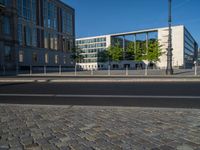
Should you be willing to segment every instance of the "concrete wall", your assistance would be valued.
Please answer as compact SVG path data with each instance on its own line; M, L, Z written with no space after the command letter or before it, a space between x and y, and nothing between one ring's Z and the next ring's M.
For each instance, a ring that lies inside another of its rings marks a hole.
M174 26L176 27L172 27L172 45L173 49L172 54L173 52L172 61L172 66L175 67L180 66L178 67L183 67L184 65L184 26ZM161 68L166 68L167 64L167 56L168 38L168 28L161 28L159 29L158 30L158 37L159 41L162 46L162 51L166 53L160 57L160 62L157 63L157 66Z
M52 66L60 66L58 65L67 66L72 66L72 61L70 57L70 53L67 53L59 51L52 50L40 49L27 48L23 49L23 48L19 50L22 50L24 53L24 58L23 62L19 62L19 66L31 66L29 65L36 66L45 66L43 65ZM37 53L37 58L38 58L37 62L34 62L33 59L33 53ZM45 64L45 53L49 54L48 55L48 62L49 63ZM58 62L56 65L55 60L55 55L58 55ZM64 63L64 58L66 61L66 63Z

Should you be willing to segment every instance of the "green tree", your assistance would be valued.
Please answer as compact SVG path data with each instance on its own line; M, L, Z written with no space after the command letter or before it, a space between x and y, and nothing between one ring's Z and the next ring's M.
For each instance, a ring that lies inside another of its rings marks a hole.
M107 51L108 51L108 55L109 59L111 59L113 61L118 61L122 60L123 56L123 49L119 46L121 45L117 44L113 46L111 46L109 47Z
M139 41L138 40L135 44L135 42L130 42L127 47L126 52L127 59L137 61L141 61L143 60L143 56L142 58L144 51L145 51L143 42Z
M162 45L160 45L158 40L149 40L148 42L148 46L147 48L146 41L141 41L131 42L128 44L126 53L127 53L128 58L132 58L128 60L140 61L147 60L150 62L155 63L158 61L161 61L159 60L160 56L164 54L161 49Z
M127 46L126 53L126 59L129 60L134 60L135 58L135 51L136 53L135 47L135 43L133 42L129 42Z
M146 60L150 62L155 63L159 61L160 61L160 56L164 54L164 52L162 52L162 45L160 45L158 40L149 40L148 43L148 49L147 47L145 55L143 55L143 60Z
M84 58L82 54L81 56L82 50L78 47L77 46L72 49L71 60L72 58L74 62L77 63L81 62L83 59Z
M98 54L98 62L105 62L109 60L108 51L106 50L102 51L99 51Z

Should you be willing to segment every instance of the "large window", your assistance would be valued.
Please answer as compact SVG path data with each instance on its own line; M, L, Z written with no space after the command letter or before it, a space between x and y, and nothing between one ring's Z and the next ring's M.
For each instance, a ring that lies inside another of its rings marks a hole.
M3 33L6 34L10 34L11 32L10 18L6 16L4 16L3 21Z
M25 19L30 20L31 18L31 1L29 0L22 0L22 15Z
M18 21L18 40L20 45L23 45L22 32L22 24L20 18Z
M67 13L67 21L66 19L67 23L67 34L68 32L71 36L73 33L73 29L72 16L71 14Z
M17 11L19 16L22 16L22 0L17 0Z
M45 53L45 64L48 64L49 60L49 58L48 53Z
M27 46L31 46L31 30L29 25L27 25L26 28L26 44Z
M55 64L58 64L59 59L58 55L55 55Z
M37 63L38 60L37 53L34 52L32 56L32 59L33 63Z
M147 34L145 33L139 33L141 34L136 34L136 49L141 49L143 54L147 53L146 52L147 44Z
M5 5L5 0L0 0L0 4L3 5Z
M19 51L19 61L21 64L24 60L24 55L23 51Z
M11 47L9 46L5 46L5 52L4 57L5 55L5 60L6 62L10 62L12 60L11 53Z
M11 0L0 0L0 5L10 6L11 2Z
M44 34L44 46L45 48L49 48L49 41L50 43L49 39L49 35L47 31L45 31Z
M71 14L68 12L64 10L62 10L62 31L65 33L67 33L71 35L73 34L73 21L72 14Z
M34 23L36 23L36 0L32 0L32 7L31 16L33 17L31 17Z
M54 28L52 29L57 30L57 15L56 11L57 13L57 8L55 4L51 2L48 2L48 6L47 4L46 0L45 2L47 6L48 7L44 6L44 20L45 26L47 26L49 28Z
M148 40L157 40L158 38L158 32L149 32L148 35Z
M37 32L35 25L32 29L32 46L36 47L37 45L37 34L36 30Z

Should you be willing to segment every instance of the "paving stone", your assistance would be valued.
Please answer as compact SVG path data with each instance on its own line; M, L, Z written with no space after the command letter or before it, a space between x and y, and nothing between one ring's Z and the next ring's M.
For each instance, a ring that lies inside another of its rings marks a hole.
M80 150L95 150L122 149L127 150L131 149L138 150L168 150L172 149L191 150L200 150L200 110L190 109L175 109L153 108L118 107L83 106L75 106L71 107L67 106L50 106L28 105L12 105L0 104L0 149L12 149L19 150L23 149L46 150L55 150L59 149L66 150L71 149Z
M183 146L179 146L178 145L177 150L195 150L193 148L187 145L181 145Z
M8 150L9 149L9 145L5 144L0 144L0 150Z

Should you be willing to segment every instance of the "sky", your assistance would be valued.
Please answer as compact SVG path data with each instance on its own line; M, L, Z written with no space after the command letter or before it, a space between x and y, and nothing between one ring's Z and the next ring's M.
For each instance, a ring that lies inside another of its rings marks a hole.
M75 15L76 37L82 37L103 35L112 33L127 32L142 29L154 28L159 27L164 27L168 25L168 0L61 0L66 3L75 9ZM200 46L200 0L172 0L172 25L185 25Z

